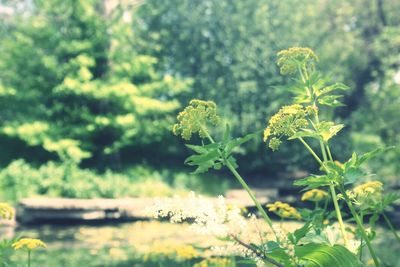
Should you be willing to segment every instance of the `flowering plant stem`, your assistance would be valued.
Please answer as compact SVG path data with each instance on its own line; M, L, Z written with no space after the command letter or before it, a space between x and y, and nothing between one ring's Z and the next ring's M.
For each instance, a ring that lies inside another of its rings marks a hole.
M345 229L342 217L338 203L336 194L335 189L333 184L329 186L337 217L344 243L347 247L348 243L348 240L345 231ZM307 149L321 166L323 168L327 171L322 161L314 151L307 143L302 137L298 138ZM322 143L321 145L321 149L323 147Z
M238 173L234 167L226 158L221 152L220 155L223 159L224 163L234 176L239 182L249 195L252 200L256 206L256 207L265 221L266 221L274 235L277 241L279 242L279 240L278 236L273 227L272 222L272 221L268 215L263 208L259 201L258 201L253 193L250 188L244 180L242 176ZM203 132L204 132L211 143L215 143L214 139L212 138L206 128L207 127L202 127Z
M366 243L374 262L375 266L380 266L378 259L366 233L362 223L355 210L351 202L346 193L343 185L340 185L340 190L344 197L346 203L350 210L352 215L356 221L357 225L359 228L362 236ZM331 192L332 198L334 204L335 210L338 220L345 245L348 245L348 240L346 235L343 221L338 203L334 185L332 183L329 187ZM310 146L305 142L303 138L300 137L299 139L307 149L313 156L325 171L328 172L328 171L321 160ZM328 149L331 160L333 160L330 154L330 150ZM322 140L321 142L321 150L323 147ZM327 155L323 153L324 159Z
M387 216L383 211L382 214L382 215L385 221L388 225L390 229L396 238L398 242L400 242L400 238L392 224Z
M380 264L374 250L363 226L362 222L357 213L354 207L345 190L344 185L340 185L340 188L339 188L341 192L344 197L346 203L349 208L351 213L354 218L361 233L362 237L365 241L375 265L375 266L379 267L381 265Z

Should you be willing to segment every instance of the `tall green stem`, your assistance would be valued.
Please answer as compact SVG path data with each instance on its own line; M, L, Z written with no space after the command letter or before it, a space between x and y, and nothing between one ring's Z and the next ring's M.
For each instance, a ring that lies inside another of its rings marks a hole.
M337 198L334 185L332 184L329 186L332 198L334 204L335 210L340 228L343 239L345 246L348 246L348 240L346 234L344 225L341 213L340 208L338 204Z
M368 237L365 230L363 225L351 201L347 195L345 191L344 185L340 185L340 190L345 199L345 201L350 210L351 213L354 218L361 233L362 237L365 241L370 253L375 265L375 266L379 267L380 265L379 261Z
M226 159L225 156L220 153L224 161L224 163L238 181L247 192L252 200L256 206L261 215L267 223L278 241L279 239L273 227L272 222L272 221L268 215L263 208L259 201L258 201L253 193L250 188L244 180L242 176L238 173L231 163L231 162ZM202 128L203 132L204 132L211 143L215 143L214 139L213 139L205 128Z
M306 148L312 155L320 165L324 168L323 162L322 161L310 146L305 142L303 138L300 137L298 138Z
M273 228L272 221L259 202L256 198L247 184L241 176L232 165L228 160L224 159L225 163L228 168L239 182L247 192L255 204L258 210L264 219L268 224L276 237L278 238L276 233L274 229Z
M28 267L32 266L31 265L31 251L32 250L28 249Z
M347 246L348 244L348 240L346 234L344 225L340 209L338 203L336 194L335 189L333 184L329 186L332 197L333 203L334 203L335 211L338 221L343 239L345 245ZM323 168L324 168L326 172L327 170L324 164L314 151L302 138L298 138L317 161L321 166ZM326 160L326 154L323 159Z
M382 215L385 221L394 235L398 242L399 241L400 243L400 238L397 233L389 219L385 213L382 213Z

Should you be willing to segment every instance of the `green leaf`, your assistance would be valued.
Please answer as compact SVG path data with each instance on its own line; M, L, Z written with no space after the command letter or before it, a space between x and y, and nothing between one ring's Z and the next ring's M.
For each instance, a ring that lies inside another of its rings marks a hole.
M335 125L333 122L320 122L320 123L316 125L317 130L324 142L328 142L329 138L330 139L337 134L340 130L344 128L344 126L343 124L339 124Z
M184 162L184 163L190 166L198 166L198 168L194 171L194 175L195 174L203 173L214 167L216 161L220 159L220 155L218 149L219 148L213 148L211 149L206 149L206 153L202 150L205 153L189 156ZM199 147L194 148L198 150L199 150Z
M202 154L207 153L208 149L203 146L193 145L189 144L185 144L185 146L199 154Z
M391 147L379 148L378 148L372 151L366 153L360 156L357 162L358 165L360 165L364 163L364 162L373 158L391 149L396 148L393 146L389 146Z
M365 174L360 168L356 167L347 167L349 168L345 168L344 175L345 180L345 184L351 184L358 180L360 178L364 176L365 176Z
M329 172L334 173L338 175L343 175L343 171L342 167L341 167L334 162L328 161L330 162L325 162L324 165Z
M300 240L302 238L308 233L311 227L311 222L308 222L305 224L300 228L295 230L293 234L294 238L295 236L295 242L293 243L297 244Z
M326 87L321 90L320 91L319 96L322 95L326 94L335 90L347 90L351 88L346 85L341 83L336 83L332 85Z
M400 199L400 194L398 193L388 193L384 195L382 203L382 211L396 201Z
M318 99L319 104L328 106L333 107L338 107L343 106L345 105L336 99L338 99L342 97L342 95L327 95L329 96L324 96Z
M294 184L294 185L299 186L306 186L306 189L311 189L318 188L324 186L330 185L333 178L327 175L312 175L295 181Z
M267 248L266 255L271 258L282 264L286 267L290 267L294 266L292 263L291 258L284 249L279 246L279 244L273 241L269 241L265 244Z
M226 154L224 155L227 156L231 153L234 148L243 144L249 141L258 135L261 131L257 131L257 132L249 134L243 137L234 139L228 142L226 145L224 150Z
M214 150L210 150L203 154L197 155L193 155L188 157L184 162L185 164L190 165L198 165L204 162L211 160L215 160L219 158L219 153L218 149L212 149Z
M231 138L230 126L227 122L223 137L223 143L226 144Z
M305 245L295 247L296 256L307 263L306 266L309 267L333 267L331 266L340 267L358 267L362 266L356 255L352 253L346 248L344 246L338 245L331 246L323 244L310 243Z

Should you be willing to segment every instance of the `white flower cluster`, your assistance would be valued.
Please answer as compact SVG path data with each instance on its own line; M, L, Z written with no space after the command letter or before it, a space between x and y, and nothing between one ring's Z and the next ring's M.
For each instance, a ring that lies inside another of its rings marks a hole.
M224 197L219 196L217 201L197 195L193 192L191 192L188 197L181 197L177 196L173 198L163 199L157 200L155 205L151 208L154 213L156 218L164 218L168 217L172 223L179 223L185 221L192 221L192 227L196 229L199 233L221 237L238 236L249 227L247 227L248 222L241 212L239 208L227 205Z

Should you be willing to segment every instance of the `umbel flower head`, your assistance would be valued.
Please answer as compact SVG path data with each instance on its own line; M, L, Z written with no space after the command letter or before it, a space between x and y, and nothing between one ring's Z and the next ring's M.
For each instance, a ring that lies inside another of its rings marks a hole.
M217 108L215 103L211 101L206 101L194 99L190 101L189 105L181 112L177 116L178 123L173 126L173 133L176 135L181 135L184 140L189 140L194 133L198 133L201 138L205 138L206 136L205 127L209 124L216 125L220 122L220 118L217 114Z
M277 64L279 67L282 75L290 75L295 73L299 69L305 68L308 70L312 70L315 68L315 64L318 60L318 58L310 48L294 47L286 50L281 50L283 51L278 52L277 56L278 56Z
M307 191L302 195L301 200L302 201L306 201L319 202L329 197L329 194L326 192L322 190L318 189L314 189Z
M276 201L275 203L271 204L267 204L267 207L269 211L273 212L279 216L283 218L290 218L301 219L301 216L299 212L293 207L286 203L282 203L281 201Z
M353 189L353 193L355 198L357 202L361 207L362 208L369 208L374 206L382 201L383 185L381 182L377 181L371 181L357 186Z
M15 250L24 249L32 250L38 248L45 248L47 247L46 244L39 239L27 238L23 238L13 243L12 246Z
M14 211L12 207L9 204L5 203L0 203L0 218L4 219L8 219L8 220L12 219L14 215Z
M306 118L312 112L310 108L304 108L302 105L296 104L288 106L283 106L276 114L272 116L268 123L267 127L264 131L264 142L267 142L268 139L270 139L269 146L274 151L278 149L281 143L280 138L283 136L289 137L291 136L300 129L308 126L308 122Z

